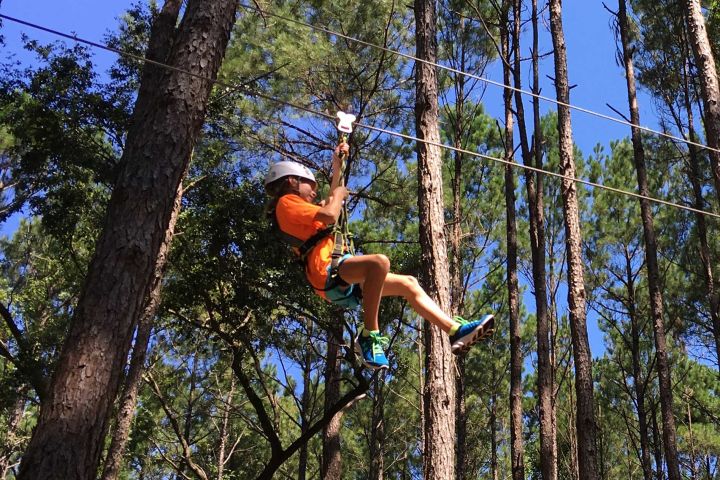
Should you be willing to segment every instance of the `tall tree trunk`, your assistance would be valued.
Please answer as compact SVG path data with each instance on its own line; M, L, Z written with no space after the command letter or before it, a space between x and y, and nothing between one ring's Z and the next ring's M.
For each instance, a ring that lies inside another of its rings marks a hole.
M655 477L660 480L664 479L664 476L662 448L661 433L657 421L657 404L652 405L652 420L653 434L654 446L655 468L656 472Z
M325 388L324 405L326 410L337 403L340 397L341 366L340 361L342 353L340 346L342 342L342 321L337 321L328 333L327 361L325 371ZM329 480L341 478L342 472L342 460L340 444L340 434L342 422L343 411L336 413L323 429L323 443L321 477L325 480ZM338 311L334 314L341 320L342 312Z
M689 37L698 71L705 114L706 143L713 149L720 149L720 89L714 57L708 36L701 8L700 0L684 0ZM718 201L720 205L720 153L716 151L710 151L713 178Z
M540 463L543 480L555 480L557 476L557 447L555 425L554 390L554 371L551 359L550 324L546 280L545 223L542 175L525 170L525 182L529 208L531 254L532 258L533 286L536 307L537 339L537 381L540 415ZM520 54L521 0L515 0L514 5L515 64L514 73L516 113L520 132L521 152L525 165L542 168L542 145L543 141L538 97L533 98L534 139L532 152L529 147L521 93ZM533 92L539 96L539 61L537 0L532 0L533 45L532 50Z
M117 414L117 418L105 462L101 480L116 480L122 468L122 461L126 445L129 438L131 424L134 417L141 377L144 367L144 363L153 322L153 316L143 318L138 327L133 354L121 397L121 404Z
M577 186L573 180L562 178L562 191L568 266L568 299L575 369L577 401L577 426L579 473L582 480L597 480L596 426L594 416L593 383L591 367L592 362L588 338L586 320L586 307L577 193ZM569 105L569 90L567 72L567 57L562 22L561 0L550 0L550 22L554 49L555 71L555 81L557 100L563 103L558 105L558 125L561 172L568 177L575 177L575 168Z
M159 303L164 267L177 218L181 208L182 192L182 184L180 184L178 190L165 240L160 250L152 290L148 300L148 304L139 323L127 376L124 383L120 406L117 416L111 442L106 457L101 480L116 480L120 472L123 457L136 407L138 391L146 357L148 344L157 307Z
M707 294L711 320L711 328L714 339L718 362L717 366L720 371L720 298L716 292L713 268L714 264L711 255L708 241L707 224L705 216L699 213L695 213L700 259L702 264L705 284ZM698 148L692 144L688 144L689 167L689 176L692 187L694 199L694 209L704 210L706 206L702 191L700 165ZM687 118L688 133L687 138L691 141L697 142L694 125L694 117L690 93L690 78L686 61L683 71L683 80L685 107ZM677 127L682 129L681 124Z
M636 397L638 421L638 429L640 440L640 457L641 465L643 470L644 480L652 480L652 470L650 458L649 441L649 434L645 396L646 386L646 382L642 375L642 368L640 356L640 336L641 332L638 324L639 320L636 308L636 301L634 277L632 266L632 259L630 255L626 253L626 263L625 272L628 296L628 316L631 327L631 339L630 343L631 347L633 378L633 385Z
M490 466L491 478L494 480L498 480L498 440L497 417L497 396L493 393L490 397L491 406L489 422L491 442L490 445Z
M229 426L231 406L233 405L233 399L235 391L235 377L231 371L230 380L230 388L224 402L221 426L219 433L218 460L216 480L223 480L224 476L225 463L232 454L232 448L229 455L227 451L227 442L229 434Z
M5 480L16 464L14 458L17 454L16 445L17 430L25 412L27 403L26 394L27 387L23 386L17 390L17 395L13 403L12 408L9 409L7 417L5 440L4 445L0 445L0 480Z
M416 100L415 109L417 137L435 144L417 143L418 171L419 236L422 254L422 277L425 289L444 311L450 311L449 274L444 223L442 166L438 125L438 91L436 70L434 66L419 62L415 64L416 80ZM426 329L427 382L425 389L425 446L423 458L423 469L425 478L450 479L454 477L455 457L455 387L454 364L446 334L435 326L427 324ZM435 3L431 0L415 0L416 57L433 63L437 60L436 19Z
M303 389L301 397L300 426L301 434L305 434L309 427L308 413L310 412L312 400L311 392L312 354L313 323L311 321L308 325L308 330L304 354L302 375L303 381ZM298 457L298 480L305 480L307 471L308 461L308 446L306 444L299 448Z
M201 78L174 71L165 72L148 95L138 98L135 109L143 115L134 115L121 162L121 169L108 208L105 225L96 247L67 338L54 373L48 397L42 405L37 426L22 461L19 479L90 479L96 476L109 414L118 391L133 332L145 308L158 262L158 256L167 234L178 189L188 165L193 145L200 131L212 85L226 48L235 17L236 3L217 0L189 0L180 26L166 58L168 65L198 74Z
M382 480L384 477L384 450L383 446L385 442L384 403L385 405L384 385L378 377L375 377L374 386L375 395L373 399L373 405L371 419L370 448L370 473L369 480Z
M650 294L650 305L653 322L656 350L657 367L663 424L663 439L669 480L680 480L680 474L677 449L675 420L673 414L673 402L672 387L665 335L663 298L660 283L660 275L657 257L657 245L652 212L649 199L639 198L645 245L645 256ZM634 126L630 128L633 147L633 155L637 176L639 193L644 196L649 196L647 173L640 129L636 126L640 124L639 108L637 101L632 52L629 45L627 16L625 0L619 0L619 21L631 122Z
M510 350L510 392L511 426L511 467L513 480L524 480L524 451L522 434L523 418L522 352L521 329L519 315L519 285L517 271L517 240L515 182L513 167L508 163L505 166L506 235L507 243L507 277L509 320ZM509 28L511 7L510 2L506 2L503 16L500 20L501 30L501 48L504 59L503 66L503 78L505 85L510 85L511 79L510 57L511 53ZM514 162L513 133L513 118L512 105L513 93L510 88L504 88L505 125L504 144L504 158L508 162ZM514 29L513 37L515 56L517 54L519 39ZM513 16L520 14L514 7L518 0L513 2ZM519 60L516 56L514 68L519 69ZM519 18L515 18L515 24L519 24Z
M464 155L460 150L464 149L464 143L466 126L465 109L465 93L466 75L454 75L455 104L452 134L453 138L453 144L456 149L453 153L454 160L453 165L452 190L453 212L452 222L450 228L450 244L451 258L450 262L451 304L452 315L460 314L465 294L463 278L462 231L462 170ZM466 478L468 461L467 454L467 408L465 394L465 373L466 363L464 357L456 359L457 370L456 387L456 455L455 478L459 480ZM465 71L466 67L465 44L461 41L458 67L460 71ZM466 22L461 18L458 38L463 38Z

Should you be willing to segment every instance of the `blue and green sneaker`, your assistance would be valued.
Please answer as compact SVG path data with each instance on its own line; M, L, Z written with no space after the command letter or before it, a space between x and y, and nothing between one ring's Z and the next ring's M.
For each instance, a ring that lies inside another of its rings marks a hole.
M378 369L388 368L388 361L385 355L383 347L389 345L389 338L381 336L379 332L370 332L368 336L364 336L361 332L355 340L355 349L358 355L361 356L363 364L367 367L377 370Z
M486 315L480 319L473 321L468 321L460 317L453 317L460 325L456 332L450 336L451 350L453 354L459 354L468 350L470 346L487 337L493 332L494 326L494 315Z

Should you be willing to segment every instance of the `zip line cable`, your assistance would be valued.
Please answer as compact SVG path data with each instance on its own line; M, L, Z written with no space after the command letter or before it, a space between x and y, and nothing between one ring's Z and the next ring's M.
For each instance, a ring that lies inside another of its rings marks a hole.
M637 128L646 132L651 133L686 144L695 146L704 149L720 153L720 150L701 143L686 139L641 125L637 125L625 120L561 101L525 90L477 75L430 61L408 54L337 32L325 27L314 25L298 20L272 13L254 6L239 4L244 9L256 11L262 14L335 36L366 46L421 63L429 65L446 71L478 80L485 83L505 88L561 106L567 107L574 110L624 125Z
M596 188L676 208L711 217L720 218L720 214L706 211L680 204L608 186L580 178L568 176L562 174L467 150L436 142L433 142L391 130L355 122L355 126L416 142L423 143L441 148L492 161L550 176L569 180ZM289 101L281 100L241 85L232 85L219 80L216 80L134 54L99 43L83 39L75 35L71 35L2 14L0 14L1 18L81 43L112 52L123 56L205 80L217 85L286 106L328 119L334 124L336 117Z

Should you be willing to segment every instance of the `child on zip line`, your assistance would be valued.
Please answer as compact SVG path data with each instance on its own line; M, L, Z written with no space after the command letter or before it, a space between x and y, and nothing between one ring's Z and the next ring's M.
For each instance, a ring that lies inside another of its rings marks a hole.
M429 297L413 276L390 273L390 260L383 254L354 255L344 254L333 263L332 256L335 244L330 226L337 223L349 191L342 184L343 159L349 152L349 144L341 142L334 151L332 165L332 177L328 198L316 204L317 183L312 172L302 164L291 161L282 161L271 166L264 180L266 191L271 198L268 213L283 237L291 244L304 262L307 279L318 295L335 304L348 308L356 308L362 300L364 327L355 340L355 347L367 367L374 369L388 368L388 362L383 347L388 344L388 339L380 334L378 321L379 305L382 297L402 296L420 316L449 334L452 352L457 354L467 350L470 346L489 335L493 328L493 315L486 315L479 320L467 321L460 317L450 317Z

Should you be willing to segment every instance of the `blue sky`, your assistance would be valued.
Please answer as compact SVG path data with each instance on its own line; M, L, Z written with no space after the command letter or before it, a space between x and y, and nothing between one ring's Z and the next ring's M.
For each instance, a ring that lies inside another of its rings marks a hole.
M621 111L627 111L625 83L622 68L615 64L615 41L610 25L611 16L600 0L565 1L563 18L568 54L569 83L576 86L571 90L571 103L593 111L616 116L606 105L606 102ZM97 42L102 42L104 34L116 28L119 18L131 5L131 1L72 0L68 1L30 0L4 0L0 6L1 13L45 26ZM607 146L610 140L620 139L629 135L629 127L574 111L572 115L574 139L586 156L598 142ZM2 33L7 45L2 54L15 53L23 61L32 61L21 49L20 36L22 32L42 42L50 42L58 39L53 35L21 26L9 21L3 21ZM489 85L485 94L487 113L497 118L502 118L501 88ZM640 100L642 124L656 129L652 107L647 97L641 92ZM591 317L589 325L593 357L604 352L602 337ZM95 57L99 71L103 71L116 59L114 54L97 49ZM551 80L541 73L542 94L552 98L555 94ZM500 69L494 68L487 72L487 76L496 81L501 81ZM549 34L540 35L547 51L551 48ZM546 72L552 71L552 59L548 56L543 65ZM1 232L6 233L14 228L14 223L2 226ZM544 109L555 109L553 104L545 104ZM627 185L627 190L634 190L635 185Z

